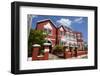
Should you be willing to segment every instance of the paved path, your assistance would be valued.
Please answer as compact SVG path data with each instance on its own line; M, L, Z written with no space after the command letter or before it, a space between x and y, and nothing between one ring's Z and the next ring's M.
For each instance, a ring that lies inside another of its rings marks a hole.
M49 53L49 60L60 60L65 58L61 58L53 54ZM87 55L87 54L83 55L77 57L67 58L68 59L81 59L88 58ZM28 61L32 61L32 57L30 57L29 56Z
M55 60L56 58L56 60L60 59L64 59L65 58L61 58L53 54L49 54L49 59L51 60ZM87 58L87 54L83 55L81 55L76 57L68 58L66 59L80 59Z
M49 59L52 60L59 59L63 59L58 57L58 56L51 54L49 54Z

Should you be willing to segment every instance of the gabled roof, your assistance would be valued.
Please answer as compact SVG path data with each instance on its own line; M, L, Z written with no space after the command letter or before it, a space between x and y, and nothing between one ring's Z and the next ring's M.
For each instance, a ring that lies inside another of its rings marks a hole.
M59 26L58 29L60 29L62 27L66 32L66 30L63 25Z
M53 20L47 19L43 19L45 20L41 20L36 23L39 24L45 22L49 22L57 29L56 25L51 21ZM36 27L37 29L37 26Z
M59 29L61 26L66 32L68 28L68 31L72 31L74 33L79 34L83 34L80 32L74 31L70 28L66 26L65 28L63 25L61 25L58 27L55 25L51 19L43 19L45 20L41 20L36 23L39 24L45 22L49 22L57 29ZM36 27L37 29L37 26Z
M72 31L72 32L74 31L70 28L66 26L65 28L63 25L62 25L57 28L63 27L66 32L68 31ZM67 29L68 29L68 30L67 31Z

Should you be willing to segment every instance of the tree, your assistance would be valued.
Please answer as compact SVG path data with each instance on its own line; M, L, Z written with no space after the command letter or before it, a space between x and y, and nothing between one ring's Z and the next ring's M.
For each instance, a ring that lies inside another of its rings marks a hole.
M28 51L30 56L31 54L32 45L35 44L44 45L42 44L46 42L45 39L45 37L48 35L42 30L35 30L31 29L30 32L30 34L28 40Z
M45 41L45 39L44 39L46 36L45 32L41 30L33 30L31 29L29 37L29 42L32 42L34 44L38 44L42 45Z

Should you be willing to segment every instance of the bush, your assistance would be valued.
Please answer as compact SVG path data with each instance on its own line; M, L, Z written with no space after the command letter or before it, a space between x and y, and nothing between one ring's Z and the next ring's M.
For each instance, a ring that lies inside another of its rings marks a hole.
M64 47L60 45L57 45L53 48L53 52L56 53L60 53L64 52L63 48Z

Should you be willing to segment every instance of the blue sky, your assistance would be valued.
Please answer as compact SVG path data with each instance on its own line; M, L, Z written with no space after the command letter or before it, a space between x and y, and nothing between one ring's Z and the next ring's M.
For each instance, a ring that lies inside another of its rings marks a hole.
M33 30L36 26L37 21L44 20L44 19L48 19L52 20L53 23L57 26L63 25L64 26L70 27L72 30L82 32L83 36L83 38L87 43L88 39L88 18L87 17L75 16L58 16L44 15L33 15L32 18L32 28Z

